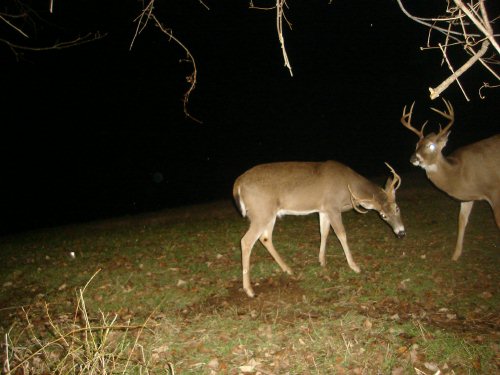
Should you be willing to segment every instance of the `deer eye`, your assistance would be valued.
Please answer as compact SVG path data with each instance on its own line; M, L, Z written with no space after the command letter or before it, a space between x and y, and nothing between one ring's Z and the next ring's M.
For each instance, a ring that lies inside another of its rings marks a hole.
M436 149L436 145L434 143L430 143L426 146L430 151L434 151Z

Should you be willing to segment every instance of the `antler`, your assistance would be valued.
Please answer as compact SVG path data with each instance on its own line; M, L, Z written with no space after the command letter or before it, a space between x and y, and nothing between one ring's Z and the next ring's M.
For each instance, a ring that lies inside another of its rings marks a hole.
M396 190L400 187L401 183L401 179L400 177L390 165L386 162L385 161L386 166L390 169L393 175L393 180L390 186L392 190L393 189Z
M444 129L440 129L439 135L441 135L447 132L454 122L454 110L450 102L443 98L443 102L445 103L446 108L446 112L441 111L435 108L431 108L432 110L441 115L447 119L450 120L448 124Z
M401 119L401 123L407 128L416 134L421 139L424 137L423 132L424 128L427 123L427 120L422 126L420 131L415 128L411 125L411 121L412 113L415 102L413 102L410 108L410 112L406 112L406 106L404 107L403 112Z
M352 191L349 184L347 186L350 193L350 197L353 208L355 210L360 213L365 214L369 211L368 210L364 211L359 208L359 204L358 202L362 200L358 198L357 198Z

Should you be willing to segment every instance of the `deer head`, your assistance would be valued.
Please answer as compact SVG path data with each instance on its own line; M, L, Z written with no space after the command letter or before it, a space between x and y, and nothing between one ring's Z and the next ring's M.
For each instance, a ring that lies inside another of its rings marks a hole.
M382 197L361 198L357 197L349 185L348 186L352 206L357 212L365 214L370 210L376 210L382 219L392 227L397 237L401 238L405 236L404 228L401 217L400 210L396 202L396 191L401 184L401 178L389 164L385 163L394 176L388 178L384 189L380 189L379 195L382 195Z
M440 129L437 134L433 132L425 136L423 132L427 121L422 125L420 131L411 125L411 120L413 109L415 103L412 104L408 113L404 106L401 122L406 128L418 135L419 139L416 145L416 150L409 160L413 165L421 167L426 170L431 169L441 155L442 150L446 145L450 132L449 130L454 122L454 111L451 103L443 99L446 107L446 111L441 111L435 108L430 108L434 111L438 113L448 120L450 121L443 129L440 124Z

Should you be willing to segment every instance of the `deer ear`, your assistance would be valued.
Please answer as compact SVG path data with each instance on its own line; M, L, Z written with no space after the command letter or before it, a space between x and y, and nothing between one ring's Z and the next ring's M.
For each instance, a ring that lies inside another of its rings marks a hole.
M369 210L374 209L375 209L374 201L368 200L361 200L357 202L359 203L358 204L364 208Z
M440 146L441 149L444 148L447 143L448 139L449 136L451 132L449 131L441 135L439 135L439 136L436 143Z

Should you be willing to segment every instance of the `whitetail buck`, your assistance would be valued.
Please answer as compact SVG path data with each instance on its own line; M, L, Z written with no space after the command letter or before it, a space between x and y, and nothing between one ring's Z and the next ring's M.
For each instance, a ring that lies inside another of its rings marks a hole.
M475 200L485 200L489 203L493 210L497 226L500 230L500 133L491 137L463 147L456 150L447 157L443 156L442 151L446 144L450 133L449 129L454 122L454 110L450 103L443 99L447 111L441 111L431 107L431 109L447 119L449 123L436 134L431 133L424 137L423 131L427 122L418 130L411 125L411 120L414 104L412 104L409 113L404 106L401 123L407 128L419 136L419 140L416 145L416 150L409 160L413 165L422 167L433 184L447 194L461 202L458 224L458 232L456 246L452 259L456 261L461 256L465 229Z
M336 161L325 162L287 162L264 164L253 167L236 179L233 189L233 195L239 210L243 217L248 216L251 225L241 241L243 276L243 289L250 298L255 295L250 282L250 255L255 242L259 239L285 273L292 274L290 267L284 262L273 246L272 235L276 218L285 215L305 215L317 212L319 216L321 238L319 256L321 266L326 264L325 253L326 241L331 225L342 246L350 268L359 274L360 270L353 259L347 243L345 230L342 222L341 213L353 209L365 213L357 206L378 211L381 217L391 226L398 237L405 236L405 230L396 201L395 192L402 180L387 163L393 174L393 178L389 178L384 189L376 185L346 166Z

